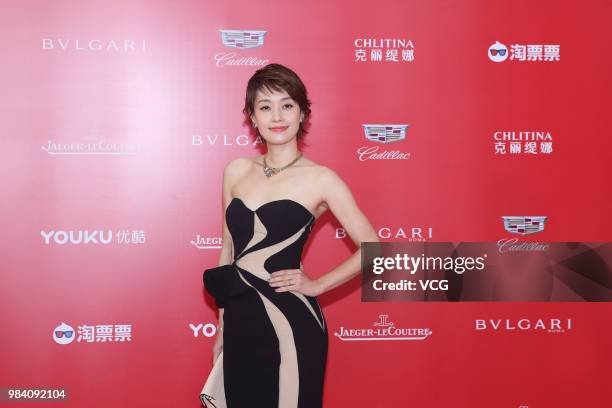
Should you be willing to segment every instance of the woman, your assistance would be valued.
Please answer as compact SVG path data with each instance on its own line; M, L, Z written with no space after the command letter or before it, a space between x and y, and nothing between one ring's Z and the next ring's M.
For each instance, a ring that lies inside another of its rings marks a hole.
M311 279L301 268L302 250L316 219L329 208L359 248L362 241L378 241L378 237L367 219L358 207L349 189L335 172L305 157L298 149L298 141L306 133L304 126L310 115L310 104L304 84L293 71L279 64L270 64L256 71L248 83L244 111L268 149L263 156L234 159L225 168L223 178L223 201L224 205L223 244L219 261L220 267L207 270L204 275L206 287L214 296L219 307L219 328L213 350L214 366L202 393L202 402L208 407L321 408L328 336L326 323L316 297L349 280L360 272L360 249L334 269L317 279Z

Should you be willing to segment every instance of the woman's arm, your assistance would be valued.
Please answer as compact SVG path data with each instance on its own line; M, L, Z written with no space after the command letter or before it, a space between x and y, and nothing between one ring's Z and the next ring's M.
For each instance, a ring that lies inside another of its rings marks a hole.
M232 199L231 188L237 176L236 174L241 164L242 159L234 159L225 166L223 174L222 191L222 199L223 203L222 208L222 247L218 262L219 266L232 264L234 254L233 241L227 225L225 214L228 206ZM219 327L223 329L223 316L224 310L223 308L219 308Z
M344 182L333 170L326 168L320 177L320 181L323 193L323 197L329 208L359 249L346 260L326 274L315 280L319 294L326 292L346 282L361 272L361 242L379 242L379 238L371 224L359 208L349 188Z
M350 190L337 174L328 168L324 168L314 184L321 189L320 195L330 209L343 226L359 249L346 260L328 273L315 280L311 280L301 269L287 269L274 272L270 274L269 285L274 288L276 292L297 291L309 296L317 296L340 285L359 274L361 267L361 242L379 242L378 236L365 216L358 207Z
M233 260L234 254L233 242L231 234L228 229L225 214L228 206L232 199L231 188L240 174L240 169L244 167L244 159L235 159L226 165L223 174L222 199L223 203L222 208L222 247L219 258L219 266L231 264ZM215 342L213 346L213 361L215 361L223 349L224 309L219 307L218 312L218 330Z

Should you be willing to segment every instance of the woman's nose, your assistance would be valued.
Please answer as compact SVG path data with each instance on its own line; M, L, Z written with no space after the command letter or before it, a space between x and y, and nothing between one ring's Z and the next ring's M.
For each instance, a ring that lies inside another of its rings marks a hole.
M280 107L273 109L273 119L274 121L278 121L281 117L281 111Z

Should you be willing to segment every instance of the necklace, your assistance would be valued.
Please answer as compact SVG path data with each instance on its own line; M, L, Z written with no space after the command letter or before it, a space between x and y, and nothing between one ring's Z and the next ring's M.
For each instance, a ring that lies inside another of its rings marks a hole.
M278 168L273 167L269 167L266 162L266 158L264 154L263 161L263 170L266 177L269 178L283 170L284 170L289 167L295 163L301 158L302 154L301 151L292 162L282 167Z

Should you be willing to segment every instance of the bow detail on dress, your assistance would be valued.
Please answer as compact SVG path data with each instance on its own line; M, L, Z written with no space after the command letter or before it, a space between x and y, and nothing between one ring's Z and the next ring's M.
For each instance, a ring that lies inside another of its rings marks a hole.
M235 263L223 265L217 267L206 269L203 274L204 286L214 299L218 308L223 308L228 298L240 295L251 289L238 275L239 273Z

